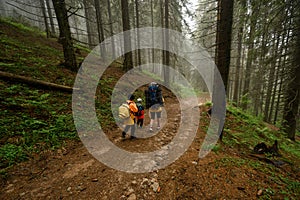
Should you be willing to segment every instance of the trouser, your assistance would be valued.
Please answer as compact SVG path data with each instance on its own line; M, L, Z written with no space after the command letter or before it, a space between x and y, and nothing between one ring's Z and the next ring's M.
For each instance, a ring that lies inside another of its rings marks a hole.
M124 137L130 128L131 128L131 136L135 136L135 124L131 125L126 125L122 133L122 134Z
M143 127L143 123L144 119L137 119L137 126L139 127Z

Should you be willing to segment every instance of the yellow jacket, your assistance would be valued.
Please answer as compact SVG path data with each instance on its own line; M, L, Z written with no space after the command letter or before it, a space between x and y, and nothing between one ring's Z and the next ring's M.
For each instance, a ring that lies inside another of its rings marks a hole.
M138 109L135 102L133 101L127 100L127 104L129 105L130 115L130 117L124 120L124 125L133 125L134 123L134 117L135 119L134 113L139 111L138 110Z

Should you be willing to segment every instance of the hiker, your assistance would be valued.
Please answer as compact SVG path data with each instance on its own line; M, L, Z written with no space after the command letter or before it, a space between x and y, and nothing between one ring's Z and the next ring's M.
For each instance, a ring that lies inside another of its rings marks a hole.
M161 127L160 126L160 120L162 111L162 107L164 103L163 101L162 92L159 86L156 82L151 82L149 85L148 90L145 91L146 101L146 108L149 108L150 118L150 126L149 131L153 132L153 125L156 117L157 121L157 127L158 131Z
M142 128L143 127L144 117L144 108L142 104L142 99L140 98L137 99L137 105L136 103L138 110L138 111L136 115L137 122L137 126L138 128Z
M135 134L135 117L134 113L138 112L138 110L135 102L134 101L134 95L130 95L128 101L127 99L127 103L129 111L129 117L125 118L123 122L123 123L125 127L122 133L122 138L125 138L128 131L131 129L131 134L130 139L136 139Z

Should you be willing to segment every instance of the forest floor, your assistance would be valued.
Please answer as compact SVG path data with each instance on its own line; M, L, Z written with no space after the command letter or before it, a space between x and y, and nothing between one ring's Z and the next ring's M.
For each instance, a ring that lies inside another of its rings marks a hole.
M300 139L298 134L295 142L285 139L285 135L276 127L266 123L229 105L225 125L223 142L219 142L205 158L199 159L198 155L205 136L210 119L206 112L209 107L203 106L199 108L200 122L195 139L185 153L174 162L165 168L147 173L127 173L113 169L100 162L91 155L78 137L72 120L71 99L71 94L37 88L0 79L0 137L0 156L1 162L0 185L0 199L145 199L296 199L300 199ZM0 70L60 84L72 86L76 74L60 66L62 60L61 45L53 39L46 39L44 35L33 31L26 27L0 19ZM130 152L148 152L158 149L171 142L177 132L180 122L179 102L171 91L163 88L165 100L165 109L168 117L164 126L155 136L146 139L126 140L121 140L121 130L110 121L108 116L99 115L105 133L113 144ZM266 155L253 155L253 147L261 141L271 146L278 139L280 156ZM106 91L110 92L115 82L124 74L119 66L111 66L105 73L102 79L106 81ZM210 99L206 93L199 97L199 103L205 103ZM108 100L101 94L97 94L96 98L101 104ZM84 49L77 49L77 57L85 57ZM149 125L149 118L146 114L145 125ZM137 94L143 90L145 86L140 88ZM147 127L139 131L147 130Z

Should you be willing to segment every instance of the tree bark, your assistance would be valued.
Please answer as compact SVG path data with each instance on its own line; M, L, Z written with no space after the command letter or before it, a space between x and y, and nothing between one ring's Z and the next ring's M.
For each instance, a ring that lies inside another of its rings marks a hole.
M40 0L40 3L43 15L44 22L46 34L48 39L50 36L49 26L47 18L45 5L44 0Z
M56 16L58 23L60 32L60 36L59 41L63 44L64 62L65 60L64 65L68 68L74 71L78 70L77 69L77 64L72 41L70 27L69 25L67 11L65 5L65 1L63 0L52 0L56 15Z
M87 36L88 41L88 45L91 50L93 47L92 33L91 24L89 20L90 18L90 10L89 12L90 8L89 10L90 3L89 5L88 0L83 0L84 10L85 15L86 19L85 18L86 22Z
M50 4L50 0L46 0L46 4L49 18L51 29L50 37L51 35L51 37L55 37L56 35L56 33L53 19L52 10Z
M254 49L253 50L254 45L255 31L256 21L256 17L259 11L259 7L257 7L254 5L252 5L253 13L252 13L250 25L249 29L248 50L246 63L245 76L244 85L242 93L243 97L243 101L241 105L241 107L245 110L247 109L248 105L249 91L250 87L251 73L251 69L253 57Z
M112 16L111 9L111 5L110 0L107 0L108 16L110 27L109 25L110 29L110 36L113 36L114 35L113 28ZM112 53L113 58L115 58L115 44L114 37L111 37Z
M170 76L169 66L170 64L170 58L169 41L170 43L169 34L169 0L165 0L165 35L164 39L165 45L165 61L164 65L166 66L164 73L164 78L165 86L169 86L170 79L169 75Z
M124 65L123 67L124 71L127 71L133 68L132 54L131 41L131 35L129 31L127 30L130 30L130 24L129 13L128 4L128 0L121 0L122 15L122 19L124 40L124 49L126 53L125 52ZM127 31L129 32L126 32Z
M298 116L300 97L300 55L300 22L299 3L298 5L298 10L294 8L296 12L295 15L296 16L294 22L295 29L294 31L296 42L295 46L295 50L293 53L293 65L289 75L290 75L288 80L289 80L288 86L286 90L286 96L284 112L283 118L284 122L283 124L284 130L288 134L288 138L292 140L295 140L295 135Z
M105 37L104 36L104 32L102 18L101 9L99 0L94 0L96 12L97 24L98 31L98 35L99 43L101 43L100 47L101 55L102 59L105 59L106 55L106 53L105 44L101 42L103 42Z
M154 31L153 29L154 25L154 21L153 6L153 0L151 0L151 10L150 8L151 12L151 24L152 30L151 28L152 32L151 34L152 38L152 47L154 47ZM155 64L155 59L154 52L155 54L154 48L151 49L152 55L151 53L152 58L151 60L153 64L154 62ZM155 69L151 70L154 71L154 70ZM154 63L153 66L154 68Z
M219 70L224 83L225 89L228 90L228 84L229 70L230 62L231 40L232 27L233 7L233 1L231 0L218 0L218 16L217 31L216 42L217 46L216 51L216 64Z
M138 56L137 62L138 60L137 65L140 66L141 64L141 57L140 42L140 35L139 28L140 24L139 17L139 9L138 0L135 0L135 4L136 16L136 20L137 36L137 58Z

